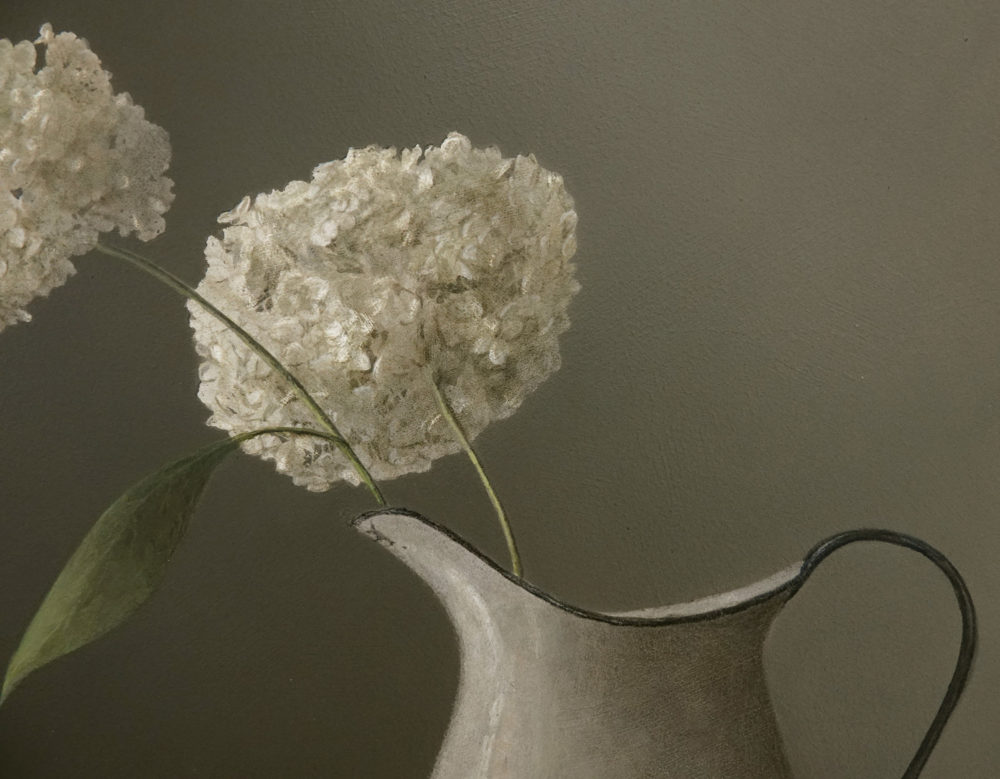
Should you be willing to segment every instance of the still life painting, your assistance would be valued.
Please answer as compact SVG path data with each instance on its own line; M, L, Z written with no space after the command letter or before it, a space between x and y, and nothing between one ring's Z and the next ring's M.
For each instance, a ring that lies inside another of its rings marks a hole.
M1000 109L993 102L1000 13L988 7L832 11L815 2L789 8L461 2L387 3L202 4L181 17L165 2L81 6L55 2L0 9L0 576L0 777L484 777L984 777L1000 771L995 639L1000 367L995 359L1000 281Z

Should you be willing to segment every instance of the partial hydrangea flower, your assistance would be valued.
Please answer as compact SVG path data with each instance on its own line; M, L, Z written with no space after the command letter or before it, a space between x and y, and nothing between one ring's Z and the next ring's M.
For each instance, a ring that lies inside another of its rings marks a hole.
M134 232L147 241L164 230L164 214L173 200L171 180L162 176L170 161L168 133L145 120L143 110L125 93L114 95L109 76L85 41L70 33L54 34L51 26L45 23L36 42L0 40L0 328L31 318L23 306L61 285L76 271L69 259L95 247L100 233L117 229L122 236ZM44 47L44 65L36 70L36 44Z
M573 276L577 216L561 177L540 167L533 156L504 159L496 148L474 149L466 137L453 132L437 149L352 148L345 159L317 166L311 182L293 181L285 189L248 198L218 219L227 226L221 239L210 238L206 247L207 273L198 290L254 336L298 377L336 424L376 480L429 469L432 460L460 449L438 407L431 382L435 379L470 439L493 421L507 417L560 364L557 337L568 328L567 306L579 287ZM317 426L309 411L270 368L215 319L193 302L189 306L201 366L199 398L213 411L208 423L236 434L267 426ZM277 468L311 490L326 490L339 478L358 484L357 476L337 450L313 437L271 435L251 439L243 448L277 463Z

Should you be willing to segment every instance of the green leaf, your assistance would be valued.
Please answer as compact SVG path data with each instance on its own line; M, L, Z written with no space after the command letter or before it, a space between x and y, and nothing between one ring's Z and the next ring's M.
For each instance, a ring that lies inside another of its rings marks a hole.
M132 486L103 513L64 567L31 622L9 664L0 694L0 704L29 673L91 642L125 621L158 588L170 559L185 532L197 502L213 470L225 456L239 445L239 440L229 439L206 447L185 458L171 463Z

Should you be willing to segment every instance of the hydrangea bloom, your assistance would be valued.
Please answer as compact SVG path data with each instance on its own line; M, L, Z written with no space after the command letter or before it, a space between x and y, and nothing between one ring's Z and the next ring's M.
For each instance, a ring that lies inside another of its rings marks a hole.
M113 95L109 75L84 40L71 33L55 34L47 23L35 43L0 40L0 328L31 318L23 306L63 284L75 270L68 258L93 249L100 233L117 228L122 236L135 231L142 240L152 239L164 229L163 215L172 200L172 181L162 176L169 163L170 150L167 132L145 120L142 107L134 105L128 93ZM44 66L36 70L36 43L45 47Z
M496 148L474 149L466 137L452 132L439 148L351 150L345 159L317 166L311 182L295 181L282 190L248 198L218 220L228 226L206 246L208 269L198 290L253 335L303 382L378 480L428 469L432 460L460 449L437 405L431 382L435 379L470 439L494 420L505 418L559 365L558 337L568 326L567 307L578 286L572 275L577 217L561 177L540 167L533 156L504 159ZM309 412L263 361L193 302L188 304L201 364L199 397L213 412L208 423L234 433L270 426L317 426ZM359 481L345 459L325 442L302 436L262 436L244 443L245 450L276 461L277 467L311 490L324 490L337 480Z

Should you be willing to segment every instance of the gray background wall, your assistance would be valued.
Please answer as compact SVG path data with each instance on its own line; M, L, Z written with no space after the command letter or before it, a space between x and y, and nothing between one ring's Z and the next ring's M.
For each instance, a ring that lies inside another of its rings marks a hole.
M487 431L478 442L518 531L528 577L564 600L594 609L620 609L679 601L752 582L800 558L816 540L841 529L875 524L919 535L946 551L967 576L982 616L982 650L972 682L925 775L987 779L1000 771L1000 566L1000 256L1000 6L993 2L574 3L570 2L154 2L34 0L2 4L0 37L32 39L43 20L88 38L116 79L172 137L177 198L164 235L143 250L192 282L201 277L205 236L216 230L215 217L249 194L283 186L352 146L436 144L453 128L509 154L534 151L543 165L563 173L580 211L579 294L563 349L564 366L513 418ZM360 489L307 494L260 462L240 456L216 477L160 594L123 629L31 678L0 712L0 775L16 777L420 777L431 767L457 681L457 652L444 614L414 576L346 523L371 505ZM140 475L216 436L196 398L196 362L180 300L135 272L97 255L78 259L79 276L32 309L37 319L0 335L0 655L5 661L67 555L108 502ZM929 564L901 550L852 548L832 558L778 620L766 650L775 703L794 767L803 778L899 776L933 714L957 651L958 619L948 587ZM386 484L390 499L444 522L499 560L505 552L487 503L464 459L452 456L426 473Z

